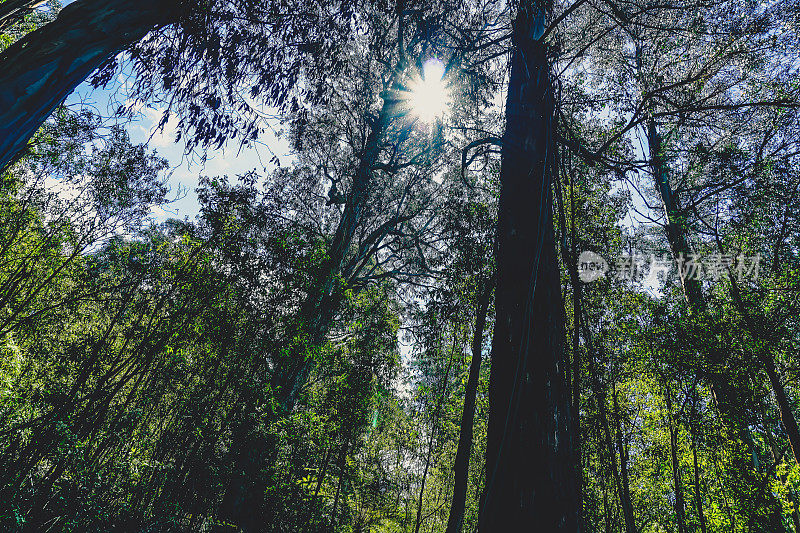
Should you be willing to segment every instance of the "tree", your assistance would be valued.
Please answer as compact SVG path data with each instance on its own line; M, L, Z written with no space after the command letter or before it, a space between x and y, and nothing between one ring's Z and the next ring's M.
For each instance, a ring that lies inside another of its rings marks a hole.
M131 70L137 74L130 92L130 109L120 108L119 114L135 113L144 100L154 101L163 98L165 124L170 113L178 113L180 134L187 136L190 146L219 146L236 137L243 144L254 142L258 137L260 117L252 105L253 98L283 108L299 109L301 102L319 102L325 95L324 74L342 67L336 49L351 32L352 6L327 7L312 2L291 7L307 14L303 21L286 10L288 6L274 6L248 0L210 3L176 2L133 2L126 0L77 0L62 10L56 20L18 40L0 55L2 68L0 100L0 170L4 169L23 151L28 140L77 85L95 72L92 82L99 86L109 82L117 65L115 55L130 48ZM307 78L304 88L295 90L303 65L314 66L320 78Z
M574 531L577 527L576 475L573 454L569 387L565 384L563 341L564 326L551 211L552 203L551 188L554 156L555 102L546 42L542 38L545 32L545 20L552 7L544 2L522 2L514 23L513 50L506 108L506 131L503 137L500 198L498 206L496 315L492 349L489 422L486 458L486 485L481 513L480 531L513 531L533 522L544 531Z

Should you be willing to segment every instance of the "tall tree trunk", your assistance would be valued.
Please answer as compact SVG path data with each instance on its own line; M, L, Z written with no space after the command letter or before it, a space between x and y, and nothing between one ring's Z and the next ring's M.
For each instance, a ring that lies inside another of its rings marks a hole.
M177 20L177 2L173 0L78 0L63 9L54 21L20 39L0 54L0 171L4 170L25 147L27 142L56 107L85 79L96 69L111 59L120 51L143 38L149 31Z
M693 256L689 242L685 211L681 207L679 199L672 189L669 179L669 167L665 156L662 136L652 115L652 110L648 110L647 129L647 140L649 155L649 164L653 177L655 187L662 201L665 219L665 230L671 253L679 267L678 271L685 300L691 309L702 317L707 311L706 301L702 293L700 280L682 266ZM747 424L741 420L742 407L742 396L737 388L731 381L730 373L724 370L725 355L721 349L711 346L704 355L709 368L706 377L710 385L719 410L728 425L732 425L743 442L747 440ZM642 55L643 51L641 43L635 43L636 67L639 76L643 79ZM643 83L642 90L647 90L647 86Z
M343 214L338 224L328 252L328 256L298 315L305 320L304 332L307 336L307 343L295 345L288 359L279 363L271 379L271 387L276 391L278 410L273 416L281 417L292 412L316 362L313 357L307 357L307 346L318 347L323 344L342 302L342 289L338 284L355 234L363 219L363 211L370 197L375 163L378 159L386 130L391 120L394 104L393 100L385 100L378 117L372 125L359 159L351 187L346 196ZM261 495L252 491L245 496L236 498L237 504L230 516L244 516ZM265 456L252 457L261 465L276 465L278 447L277 442ZM240 490L232 486L227 492Z
M667 410L668 426L670 437L670 450L673 480L675 495L675 510L679 533L688 533L686 522L685 503L683 488L683 482L677 452L677 430L674 419L672 398L669 384L665 381L664 385L666 406Z
M302 315L308 319L307 327L312 347L321 345L341 304L341 287L337 286L356 231L362 220L363 212L370 197L374 168L381 151L385 133L397 111L397 101L394 96L401 87L400 78L406 66L404 38L405 24L405 0L397 0L395 7L398 19L398 40L397 51L399 59L393 70L389 91L381 95L384 101L377 117L370 125L370 129L360 154L352 185L345 199L344 209L328 251L328 256L317 283L301 309ZM279 389L278 397L280 405L289 412L294 408L300 391L307 381L314 367L314 361L296 353L294 359L283 372L278 372L272 386Z
M340 278L354 275L346 264L355 234L363 219L363 213L371 196L374 170L382 149L386 132L394 116L398 113L398 101L395 96L401 88L400 77L405 68L401 44L401 58L392 75L391 90L381 94L384 101L378 116L370 125L370 130L360 154L352 185L345 198L343 212L328 250L328 256L314 286L303 304L300 315L306 318L306 330L311 346L321 346L341 305L342 287L338 287ZM272 385L279 390L278 397L283 408L289 412L294 408L300 391L307 381L314 366L314 360L305 358L302 354L294 354L293 359L283 371L276 372Z
M343 213L328 251L328 256L316 283L303 305L300 315L306 319L306 330L311 346L318 346L322 344L341 305L341 287L337 286L346 259L356 231L362 221L363 211L370 196L374 165L378 160L385 131L390 121L391 101L385 101L378 117L372 126L359 160L352 184L346 198ZM280 404L287 413L294 408L301 390L307 381L314 367L314 359L306 358L304 353L294 353L284 370L276 372L273 381L273 387L278 389L278 396Z
M800 464L798 457L800 453L800 429L784 386L778 373L772 353L766 349L760 348L756 356L767 376L778 406L781 424L788 438L795 462ZM754 337L762 339L772 337L764 331L752 318L742 298L740 289L736 280L730 275L731 296L738 311L743 317L746 327Z
M694 486L695 496L695 509L700 527L701 533L707 533L707 528L703 503L701 479L697 450L697 421L699 417L697 406L697 395L696 388L693 388L692 395L692 416L690 426L693 461Z
M630 490L630 479L628 471L628 466L629 456L627 448L623 440L623 432L617 397L616 389L614 388L612 392L612 403L615 428L617 451L619 455L620 461L621 501L625 518L627 533L637 533L634 520L633 505Z
M732 369L726 359L728 354L718 343L713 342L703 351L705 368L700 369L700 375L709 383L731 450L731 473L736 482L729 485L735 494L734 501L741 503L748 498L743 494L758 484L756 473L743 460L745 446L750 449L751 454L755 453L749 426L750 411L747 404L747 386L736 377L736 369ZM671 188L668 175L668 166L664 156L663 141L654 119L650 117L647 122L648 132L647 137L650 154L650 164L656 187L661 197L665 211L667 236L673 257L678 261L690 259L691 253L688 241L685 213ZM702 293L699 280L690 278L679 269L684 295L690 308L701 321L707 318L707 303ZM775 510L777 502L770 492L764 499L766 506ZM641 47L637 47L637 57L640 53Z
M431 462L437 427L439 419L446 396L449 378L450 373L458 344L456 331L453 331L453 344L443 380L442 389L434 412L428 444L428 449L427 453L421 481L416 513L414 533L419 533L422 521L422 512L423 500L427 476Z
M591 330L585 317L581 317L581 323L589 350L588 365L592 389L597 410L600 416L600 423L607 453L606 463L611 470L617 493L619 497L624 519L626 533L636 533L634 510L629 491L625 489L620 472L617 467L616 454L614 448L614 444L609 425L609 416L607 406L607 399L606 388L600 381L595 362L594 352L592 352ZM596 348L602 350L602 344Z
M472 447L474 416L481 364L484 329L494 283L486 283L482 293L479 298L472 344L472 353L468 381L466 387L460 430L459 440L454 465L455 479L450 511L447 526L445 533L460 533L464 519L470 459Z
M336 492L331 513L331 521L334 526L337 524L337 511L343 482L345 475L345 471L347 452L349 445L349 441L346 441L343 445L340 451L340 455L338 461L339 471L339 475Z
M544 32L546 16L552 6L550 0L522 1L513 28L513 51L506 109L506 130L503 141L497 243L496 321L493 340L490 385L490 411L487 434L487 478L482 505L479 530L484 533L526 531L533 527L542 532L572 532L578 530L578 509L569 388L563 376L563 344L564 326L559 273L556 259L552 213L551 175L553 158L554 98L546 44L540 38Z
M578 246L576 229L575 184L575 177L572 167L571 154L567 153L569 168L568 177L570 185L570 233L571 249L569 254L566 250L566 244L564 244L564 255L568 256L565 261L570 278L573 294L573 314L572 359L571 371L572 375L572 397L571 401L574 437L573 436L574 453L576 468L576 497L579 504L579 529L584 530L583 474L581 436L580 400L582 365L581 361L580 340L582 313L582 288L578 273ZM561 165L565 165L562 156Z
M0 32L3 32L21 20L39 6L45 3L48 0L6 0L0 4Z
M776 368L774 360L771 354L767 353L759 354L759 359L769 379L779 409L779 413L782 426L787 435L795 462L799 464L798 457L800 453L800 431L797 420L791 407L791 403Z

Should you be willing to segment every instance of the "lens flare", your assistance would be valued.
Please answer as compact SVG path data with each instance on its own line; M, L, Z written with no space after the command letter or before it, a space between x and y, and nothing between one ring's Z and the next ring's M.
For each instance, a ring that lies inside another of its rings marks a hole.
M421 122L431 123L445 114L450 104L450 94L444 77L445 73L445 67L439 59L430 59L424 63L421 77L413 82L410 87L410 95L409 102L412 113L418 117Z

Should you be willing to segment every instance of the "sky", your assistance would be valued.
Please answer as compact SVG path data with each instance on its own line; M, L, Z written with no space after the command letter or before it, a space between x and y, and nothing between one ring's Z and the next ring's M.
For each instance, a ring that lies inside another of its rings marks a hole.
M136 120L129 122L127 118L113 119L119 101L126 101L125 78L121 73L107 89L95 89L88 83L81 84L66 100L66 105L76 111L88 105L93 111L109 121L109 125L117 122L124 125L134 143L147 143L150 150L154 150L168 161L170 167L168 184L170 188L170 198L179 198L166 206L153 208L154 221L160 222L172 218L195 218L199 208L195 191L200 175L217 176L227 175L231 177L253 170L265 175L278 167L270 162L273 154L278 158L281 166L291 166L293 159L289 144L281 134L282 127L278 120L268 120L267 134L259 140L265 145L257 148L243 148L240 152L237 142L218 150L209 150L204 165L201 160L202 151L186 155L186 141L175 142L175 128L178 120L172 118L161 131L156 127L165 109L154 107L144 107Z

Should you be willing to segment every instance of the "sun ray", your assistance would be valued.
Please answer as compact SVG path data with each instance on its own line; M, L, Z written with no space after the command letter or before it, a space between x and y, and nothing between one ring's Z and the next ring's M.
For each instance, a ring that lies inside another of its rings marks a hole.
M444 116L450 105L450 93L445 76L445 67L439 59L428 59L423 66L422 75L410 84L410 92L409 103L412 113L417 116L419 120L425 123L431 123Z

